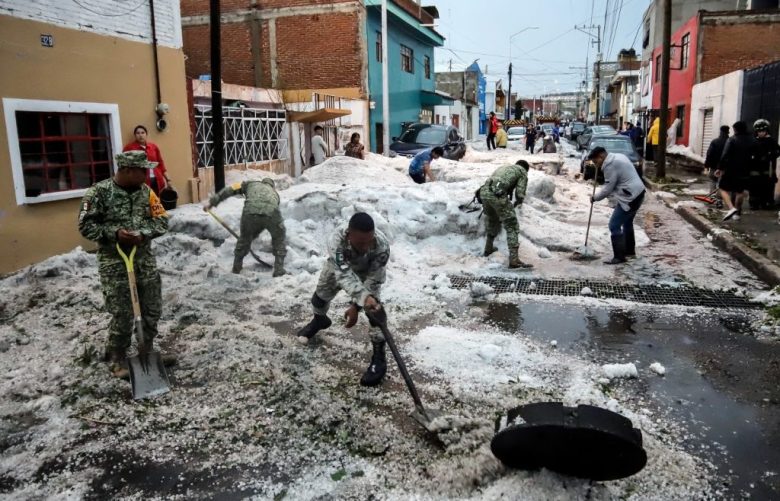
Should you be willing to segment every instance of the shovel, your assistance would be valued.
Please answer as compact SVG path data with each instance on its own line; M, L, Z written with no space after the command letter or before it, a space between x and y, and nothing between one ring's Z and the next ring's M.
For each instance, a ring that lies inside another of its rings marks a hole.
M116 247L125 264L127 270L133 313L133 332L137 342L138 354L128 358L128 362L133 398L137 400L161 395L170 391L170 385L160 353L152 350L151 343L147 345L143 331L143 322L134 269L134 258L137 249L134 245L128 257L123 251L118 243Z
M371 320L379 327L383 334L386 341L390 348L398 367L415 404L415 410L411 413L411 417L427 430L431 432L442 431L440 427L433 427L432 422L438 417L443 415L441 411L430 409L426 409L423 405L416 387L409 374L405 364L396 345L393 337L389 331L386 324L386 314L374 312L366 309L366 313Z
M206 211L221 225L233 236L238 240L240 238L238 234L234 231L218 216L211 210ZM256 253L249 249L249 252L258 263L265 268L270 269L272 268L272 265L262 260Z
M587 246L589 235L589 231L591 224L593 208L593 204L592 199L595 195L598 176L598 166L595 166L595 171L593 183L593 188L588 221L586 231L585 242L583 246L575 250L571 258L574 260L592 260L597 259L598 256Z

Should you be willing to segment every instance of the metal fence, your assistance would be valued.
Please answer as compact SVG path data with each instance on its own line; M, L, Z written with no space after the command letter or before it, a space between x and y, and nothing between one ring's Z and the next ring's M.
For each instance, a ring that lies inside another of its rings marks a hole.
M288 160L289 150L285 110L242 107L223 107L223 118L225 135L224 144L224 165L263 162L277 160ZM195 105L196 141L198 156L198 167L213 166L213 138L211 105Z

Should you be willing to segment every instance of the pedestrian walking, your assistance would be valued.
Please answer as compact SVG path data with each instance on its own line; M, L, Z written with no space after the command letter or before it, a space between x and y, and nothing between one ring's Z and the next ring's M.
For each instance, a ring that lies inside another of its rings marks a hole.
M234 252L234 260L232 272L238 274L242 271L244 257L250 252L252 243L263 231L268 230L271 236L274 258L273 277L278 277L285 274L284 263L286 252L286 231L283 218L279 209L280 198L276 190L273 179L265 178L261 180L249 180L227 186L211 196L208 203L202 208L206 212L228 198L238 195L243 195L245 199L240 225L240 234Z
M644 142L645 136L644 132L642 128L639 124L632 124L633 126L630 131L631 132L630 136L632 139L635 148L639 155L643 157L645 156L644 147Z
M648 132L647 139L647 147L646 156L647 160L651 161L655 161L658 155L658 151L660 127L660 118L656 117L653 122Z
M439 158L443 156L444 152L443 148L437 145L437 147L426 149L415 155L410 164L408 172L411 178L418 184L423 184L426 182L426 178L431 182L436 181L431 171L430 165L431 161Z
M516 164L499 167L480 188L477 193L477 199L482 204L485 217L486 241L483 256L489 256L498 249L494 246L494 240L503 226L506 231L509 257L509 268L531 268L532 265L522 262L518 256L519 241L518 243L519 226L515 209L523 204L526 192L529 164L524 160L518 160ZM511 201L514 194L514 202Z
M134 137L133 141L124 146L123 152L132 151L143 151L146 155L147 160L156 164L155 168L146 169L146 178L145 183L159 196L161 191L170 185L170 181L167 175L167 170L158 146L148 140L148 132L145 126L141 125L137 125L133 131Z
M529 124L527 128L525 137L526 143L526 151L530 151L533 155L534 151L535 142L537 137L537 133L535 127Z
M360 134L356 132L351 135L349 143L345 146L345 156L361 159L365 159L364 146L360 141Z
M495 137L496 139L496 134L499 128L499 124L494 112L490 112L488 121L488 125L487 146L488 150L494 149L496 148Z
M753 164L756 147L756 140L749 134L747 124L743 121L736 121L732 127L734 133L726 142L718 168L715 174L719 179L719 187L721 191L721 197L725 206L725 214L722 220L726 221L730 219L739 220L745 192L747 187L748 177ZM732 201L732 193L736 194Z
M603 170L605 181L604 186L592 197L591 204L599 201L614 193L617 203L609 222L609 227L613 252L613 258L604 263L612 265L626 262L626 258L635 256L635 237L633 223L635 217L644 199L645 193L645 187L630 159L621 153L608 153L604 147L595 147L587 158L595 164L597 170Z
M769 131L770 127L769 121L765 119L759 119L754 122L753 128L756 140L755 163L750 175L748 190L750 195L749 200L752 210L775 208L775 186L778 180L777 169L777 159L780 154L780 147L777 140L771 136Z
M340 227L329 241L327 259L321 271L316 289L311 299L314 315L312 320L297 333L298 339L302 344L306 344L321 330L326 329L332 325L332 321L327 315L331 302L340 290L344 290L352 300L344 315L346 328L351 328L356 324L360 310L365 308L375 315L383 313L380 301L381 288L386 278L386 267L389 259L390 249L388 241L384 234L375 228L374 222L370 215L361 212L353 215L346 226ZM373 329L370 334L373 351L369 366L360 380L360 385L373 386L380 384L386 373L386 355L385 340L380 330ZM368 317L372 327L376 327L370 317Z
M498 148L506 149L508 142L508 136L506 132L503 127L499 127L498 131L497 131L495 140Z
M716 174L726 143L729 137L730 128L726 124L720 127L719 136L711 141L706 154L705 161L705 169L711 183L711 191L717 190L718 180Z
M152 240L166 233L168 229L168 215L154 191L145 182L148 172L156 167L156 163L148 161L145 152L132 150L115 156L117 171L113 177L99 182L88 189L82 200L78 220L79 231L83 237L98 244L97 256L98 270L106 310L111 316L104 356L112 375L121 378L129 377L129 370L124 364L132 338L134 318L127 268L118 251L118 245L128 256L135 247L134 268L142 317L145 351L153 352L152 342L158 333L158 323L162 310L161 279L151 245ZM162 361L168 365L175 363L175 357L165 355Z
M322 163L330 156L328 146L323 137L324 130L322 126L318 125L314 128L314 134L311 141L312 152L311 165L318 165Z

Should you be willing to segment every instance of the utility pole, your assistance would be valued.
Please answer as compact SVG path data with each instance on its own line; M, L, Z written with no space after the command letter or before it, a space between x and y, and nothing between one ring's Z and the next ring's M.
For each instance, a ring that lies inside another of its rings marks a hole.
M221 81L221 27L220 0L210 0L210 67L211 89L212 121L212 127L213 141L212 146L215 192L223 189L225 185L224 164L224 134L222 100Z
M597 55L595 80L596 94L596 113L595 111L596 124L600 124L600 112L599 108L600 94L600 65L602 60L601 47L601 25L592 25L588 26L576 26L573 28L584 33L595 39L590 42L597 45ZM595 28L598 34L594 37L591 31ZM588 60L586 55L586 68L588 65ZM586 86L587 84L587 73L586 75Z
M387 0L382 0L381 13L382 59L382 95L383 117L383 135L382 140L384 156L390 156L390 122L389 95L388 40L388 27Z
M510 61L509 65L508 76L509 76L508 85L508 94L506 112L505 117L506 121L510 119L510 111L512 106L511 99L512 77L512 64Z
M671 18L672 0L664 0L663 5L663 45L661 67L660 125L659 130L658 154L656 160L656 178L664 178L666 165L667 131L669 118L668 113L670 69L671 33Z

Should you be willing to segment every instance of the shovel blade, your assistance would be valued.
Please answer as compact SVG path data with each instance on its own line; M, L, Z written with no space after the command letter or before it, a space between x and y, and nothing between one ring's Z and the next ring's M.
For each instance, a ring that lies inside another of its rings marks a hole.
M142 399L155 397L170 392L170 383L161 358L159 352L152 352L146 355L136 355L128 358L128 362L133 398L137 400Z
M422 409L418 408L410 413L410 416L428 431L433 433L437 432L446 431L451 428L448 421L445 419L437 419L446 415L442 412L435 409Z

